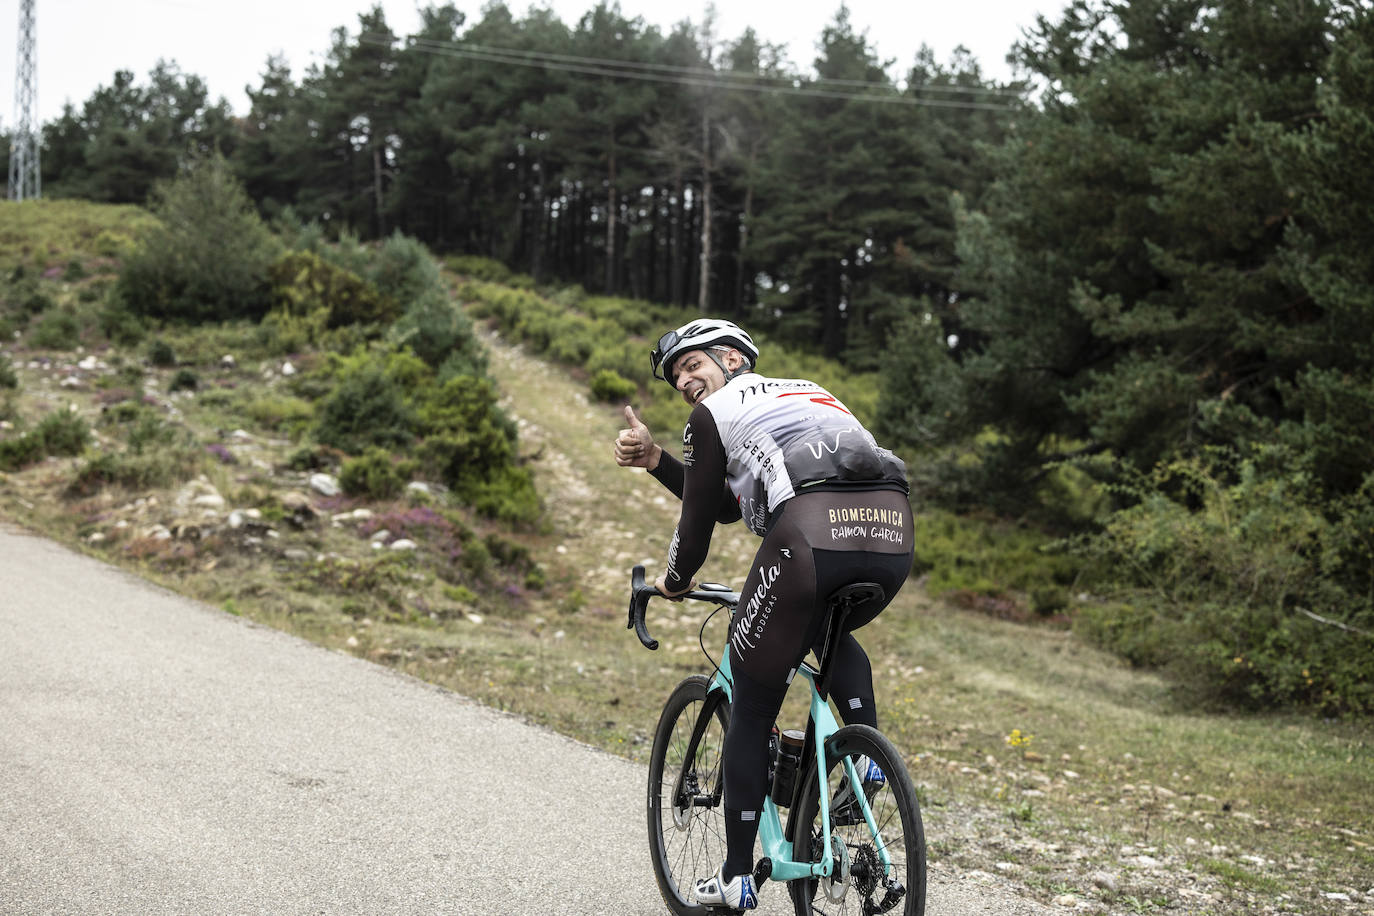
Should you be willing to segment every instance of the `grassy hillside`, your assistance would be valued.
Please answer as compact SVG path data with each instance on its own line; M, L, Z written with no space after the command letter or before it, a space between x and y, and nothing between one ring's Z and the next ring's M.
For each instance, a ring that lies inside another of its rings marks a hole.
M621 409L590 394L594 372L521 346L489 300L516 291L563 321L607 321L608 306L577 296L565 301L447 270L445 279L482 323L489 373L546 505L541 523L511 527L454 504L435 481L417 480L392 499L349 498L316 489L331 457L308 433L323 393L302 383L329 358L315 349L274 356L252 323L197 329L159 328L138 344L112 345L99 329L99 305L119 262L94 240L128 233L139 211L62 204L32 221L14 205L0 205L7 279L0 314L0 448L50 426L52 445L71 416L85 421L92 439L0 475L0 515L224 609L451 688L632 759L645 760L659 705L677 679L702 667L694 610L666 603L651 609L650 626L664 646L646 653L623 627L628 570L636 562L660 568L677 511L672 498L643 473L617 468L609 456ZM904 751L925 803L933 867L948 874L994 875L1031 895L1088 913L1374 913L1374 842L1367 801L1374 796L1374 756L1370 724L1294 717L1207 715L1174 707L1167 683L1084 646L1051 616L1026 625L929 599L919 580L864 635L877 677L882 724ZM756 541L733 525L717 532L706 575L738 584ZM74 316L74 334L39 333L53 313ZM92 481L103 460L124 469L117 480ZM708 646L724 641L719 618L705 631ZM799 706L788 706L783 725L800 724Z

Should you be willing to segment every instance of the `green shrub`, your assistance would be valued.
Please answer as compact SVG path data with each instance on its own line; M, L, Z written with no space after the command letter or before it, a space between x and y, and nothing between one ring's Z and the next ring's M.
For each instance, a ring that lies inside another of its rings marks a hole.
M38 315L54 309L57 304L50 295L38 288L36 284L26 284L20 286L17 292L18 306L20 311L32 315Z
M636 384L610 369L602 369L593 376L590 383L591 394L598 400L612 402L624 401L633 397L637 390Z
M257 343L266 352L273 355L284 355L296 353L318 346L322 350L329 322L328 309L320 308L307 314L295 315L284 309L274 309L258 324Z
M80 454L91 441L90 427L80 416L67 410L59 410L45 416L35 428L17 437L0 440L0 470L11 471L18 470L36 462L49 455L61 455L68 456Z
M641 386L662 385L653 377L648 355L649 347L644 342L621 338L613 333L605 336L591 352L582 365L593 379L600 371L608 370Z
M1001 598L1017 608L1045 615L1061 610L1067 603L1067 586L1075 580L1086 563L1053 548L1056 542L1048 535L1029 527L996 519L957 515L943 510L929 510L916 515L913 522L913 574L927 577L926 591L937 597L961 596L966 600L972 596Z
M436 260L422 243L397 231L385 240L370 260L367 277L384 295L398 304L400 311L405 311L423 297L444 292L444 287Z
M194 371L188 368L180 368L173 376L169 383L169 392L174 392L186 390L196 390L199 386L199 377Z
M273 309L297 318L311 316L323 311L325 315L325 327L332 328L363 323L385 324L395 319L400 310L396 299L384 294L373 284L351 271L331 263L315 253L304 251L291 251L280 258L267 270L271 286L271 304Z
M251 202L221 155L192 162L173 180L156 185L151 202L159 224L140 233L138 246L127 255L113 294L124 307L141 316L199 322L261 317L269 308L268 269L277 256L279 244L259 218Z
M18 377L14 369L8 356L0 353L0 388L11 389L17 389L19 384Z
M132 346L142 340L147 332L140 318L120 302L111 301L105 303L97 313L98 326L102 334L113 343L122 346Z
M176 356L170 344L162 338L156 338L149 343L147 350L147 359L152 366L165 369L176 365Z
M134 248L136 244L128 233L105 229L99 232L93 243L93 249L96 254L106 257L117 258L123 257Z
M462 492L464 500L481 514L510 524L531 524L537 521L544 510L530 471L526 468L507 465L491 475L488 479L468 485Z
M258 427L274 432L283 432L294 438L308 428L315 418L316 410L313 404L302 398L290 396L267 394L240 399L236 407Z
M393 326L387 337L394 343L410 348L431 367L447 366L446 375L464 374L480 376L486 373L486 354L474 333L471 322L464 312L439 291L428 291L417 297L404 314Z
M505 284L512 278L512 272L503 263L487 257L468 255L454 255L444 259L445 265L456 274L478 280Z
M1114 600L1081 623L1085 634L1134 660L1165 665L1180 685L1198 698L1248 706L1305 705L1327 711L1374 712L1374 654L1367 643L1374 631L1374 548L1374 474L1356 494L1329 503L1309 478L1288 472L1294 463L1283 448L1273 445L1244 458L1223 450L1162 465L1147 474L1128 475L1118 489L1135 503L1113 515L1100 534L1076 542L1076 549L1114 573L1094 586Z
M82 463L67 486L67 494L72 497L88 497L109 486L117 486L136 491L177 485L196 476L201 470L201 452L181 442L177 447L154 449L138 453L127 451L119 453L103 452Z
M411 462L396 462L387 450L373 446L366 449L360 457L345 461L340 472L340 485L345 494L381 500L394 498L402 492L408 479Z
M474 604L477 600L477 595L467 587L462 585L444 585L441 590L447 600L462 604Z
M286 464L287 468L298 472L328 470L338 466L338 455L336 451L325 446L315 446L307 445L297 449L288 456Z
M91 434L89 426L85 420L77 414L69 410L57 410L45 416L30 434L39 440L44 455L69 456L80 454L91 441Z
M26 434L13 438L0 440L0 471L17 471L44 458L41 440L31 435Z
M80 345L80 325L75 314L68 309L55 309L44 314L38 321L30 335L29 342L31 346L44 349L71 350Z
M588 296L581 301L581 308L595 318L621 330L626 334L656 338L666 329L665 325L671 322L663 308L646 308L644 302L617 297L597 296ZM647 364L647 360L641 352L640 361Z
M182 431L168 423L153 410L139 406L132 414L125 435L125 443L127 451L134 455L150 454L180 444L184 435Z
M539 516L539 499L528 470L516 466L516 428L497 405L497 392L489 380L460 375L441 384L419 408L420 426L425 436L417 452L423 467L448 485L457 497L486 515L510 521L531 522Z
M313 432L318 441L351 454L359 454L369 446L392 447L408 445L413 437L415 422L413 411L406 402L403 388L374 365L366 365L345 375L321 406Z

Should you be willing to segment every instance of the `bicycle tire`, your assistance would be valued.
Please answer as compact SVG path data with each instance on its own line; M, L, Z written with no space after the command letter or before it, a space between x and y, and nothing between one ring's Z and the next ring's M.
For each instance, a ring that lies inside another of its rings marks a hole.
M722 761L724 737L729 722L730 706L722 695L710 693L710 679L696 674L683 680L669 696L656 728L650 761L647 805L649 844L655 877L666 905L679 916L705 916L708 908L695 902L694 886L697 879L715 875L725 858L725 828ZM680 775L685 772L688 792L697 797L712 796L716 802L709 806L677 805L675 810L676 789ZM708 717L693 753L693 765L684 771L683 763L689 752L692 735L704 713Z
M833 801L846 780L840 758L867 755L883 770L887 783L870 798L870 807L893 864L896 878L904 884L904 894L883 908L890 896L877 869L879 863L873 835L865 822L845 823L844 812L831 811L832 844L839 838L850 873L830 886L818 879L793 881L788 886L797 916L861 916L889 912L906 916L924 916L927 878L924 834L918 798L906 767L896 747L881 733L865 724L841 727L826 743L827 789ZM819 813L817 762L812 754L806 770L800 799L789 820L789 831L797 857L819 858L822 844Z

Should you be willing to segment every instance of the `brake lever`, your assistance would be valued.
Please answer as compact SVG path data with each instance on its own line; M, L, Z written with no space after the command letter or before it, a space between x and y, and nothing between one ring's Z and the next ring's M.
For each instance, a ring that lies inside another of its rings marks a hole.
M633 628L642 645L651 650L658 650L659 642L650 636L645 619L647 605L650 598L661 593L651 584L646 584L643 565L636 565L632 571L632 586L627 618L627 629Z

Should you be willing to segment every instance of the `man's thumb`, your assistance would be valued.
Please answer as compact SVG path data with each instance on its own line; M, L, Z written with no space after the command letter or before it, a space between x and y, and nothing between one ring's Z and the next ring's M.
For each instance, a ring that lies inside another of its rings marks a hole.
M636 416L633 408L631 405L627 404L624 408L625 417L632 428L637 426L642 425Z

